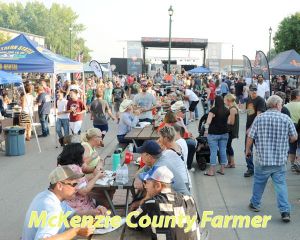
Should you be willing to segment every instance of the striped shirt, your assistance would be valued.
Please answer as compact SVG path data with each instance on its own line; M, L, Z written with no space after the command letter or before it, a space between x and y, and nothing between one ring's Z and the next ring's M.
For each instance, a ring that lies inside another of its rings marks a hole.
M270 109L256 117L252 125L248 136L255 140L255 145L257 153L258 162L263 166L281 166L285 164L287 160L289 147L289 137L294 136L298 136L294 125L291 119L287 115L283 114L276 110Z

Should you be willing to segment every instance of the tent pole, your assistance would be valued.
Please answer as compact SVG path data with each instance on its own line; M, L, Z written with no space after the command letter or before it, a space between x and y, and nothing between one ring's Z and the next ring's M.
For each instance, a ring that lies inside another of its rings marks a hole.
M56 129L57 124L57 120L56 105L56 90L55 77L55 73L53 73L52 76L52 84L53 94L53 98L54 102L53 100L54 117L55 134L55 143L57 149L58 147L57 141L58 137Z
M36 138L37 143L39 151L41 154L41 149L39 141L37 134L35 125L33 124L33 120L31 112L29 114L30 118L30 122L33 127L35 136ZM30 111L28 104L28 101L24 85L23 81L22 83L22 87L24 92L24 97L25 95L27 107L29 110ZM33 110L32 108L32 112L33 114Z

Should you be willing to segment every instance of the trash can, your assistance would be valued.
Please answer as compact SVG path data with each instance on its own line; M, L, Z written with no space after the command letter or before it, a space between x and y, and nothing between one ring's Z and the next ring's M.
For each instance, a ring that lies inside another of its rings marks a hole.
M21 127L15 126L11 127L7 127L3 129L5 137L5 147L6 155L9 156L17 156L24 155L25 153L25 136L24 138L25 129Z

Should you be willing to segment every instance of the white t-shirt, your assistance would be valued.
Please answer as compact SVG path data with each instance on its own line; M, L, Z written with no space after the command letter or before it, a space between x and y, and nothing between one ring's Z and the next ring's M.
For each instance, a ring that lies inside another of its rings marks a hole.
M25 102L23 111L28 114L33 115L33 105L34 107L33 101L34 103L33 98L34 97L30 94L27 94L25 95L24 96Z
M257 83L257 95L263 98L264 100L265 98L265 93L268 92L269 92L269 87L266 81L262 81L264 82L261 84Z
M57 111L58 113L61 112L67 111L67 106L68 100L64 99L60 100L58 100L57 103ZM69 119L69 113L67 113L63 114L57 115L57 118L60 119Z
M199 99L197 95L191 90L190 89L186 89L185 91L185 95L189 98L189 101L199 101Z
M27 211L23 228L22 235L22 240L35 240L47 238L63 232L65 231L65 227L63 223L61 227L57 226L50 226L47 224L48 220L51 216L58 216L56 220L51 223L58 225L59 218L60 214L67 214L68 211L71 214L68 216L72 216L75 212L65 201L61 202L53 192L47 190L40 193L34 198L29 207ZM33 226L28 226L30 222L30 218L35 215L31 214L36 211L37 217L41 215L42 211L46 211L47 215L46 222L45 226L43 228L41 225L37 227Z
M181 148L185 163L187 163L188 151L188 147L186 142L183 138L179 138L181 139L176 140L176 142Z

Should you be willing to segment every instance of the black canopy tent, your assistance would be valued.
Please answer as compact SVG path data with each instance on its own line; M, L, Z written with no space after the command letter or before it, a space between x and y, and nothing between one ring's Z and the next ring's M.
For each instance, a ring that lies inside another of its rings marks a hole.
M289 75L300 75L300 54L298 54L294 49L279 53L269 64L269 67L272 75L284 75L282 74Z
M208 39L188 38L171 38L171 44L172 48L183 49L200 49L204 51L203 58L203 66L205 66L206 53L206 49L208 44ZM142 44L143 52L143 64L145 67L145 63L146 49L151 48L168 48L169 46L169 38L146 37L145 37L142 37L141 44Z

